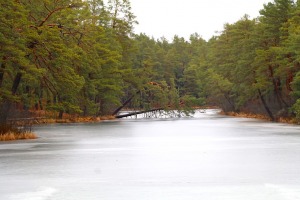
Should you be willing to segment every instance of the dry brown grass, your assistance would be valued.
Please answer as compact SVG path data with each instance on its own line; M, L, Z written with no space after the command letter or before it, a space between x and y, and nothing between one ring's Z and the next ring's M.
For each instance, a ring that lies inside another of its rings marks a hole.
M280 117L277 121L281 123L294 124L299 124L297 120L294 118L288 118Z
M35 124L51 124L56 123L56 120L51 118L47 119L39 119L35 121Z
M264 120L268 121L272 121L271 120L268 116L260 114L246 113L241 112L241 113L232 112L228 112L226 113L222 111L221 114L231 116L245 118L252 118ZM275 121L281 123L294 124L298 124L297 120L295 118L289 117L280 117L275 120Z
M72 114L64 113L62 119L58 119L57 116L58 116L58 112L53 111L35 110L30 110L30 111L32 115L32 124L44 124L63 123L84 123L99 122L103 120L110 120L115 119L115 116L111 116L111 115L97 117L93 116L89 116L83 117L77 114Z
M76 118L75 122L83 123L88 122L97 122L101 121L99 117L80 117Z
M195 106L191 108L195 109L222 109L220 107L214 106Z
M17 128L14 124L14 126L9 124L1 124L0 127L0 141L9 141L14 140L31 139L35 139L38 137L33 133L32 132Z
M15 140L32 139L36 139L37 137L34 133L30 132L18 133L12 132L8 132L6 133L0 134L0 141L10 141Z
M103 120L111 120L115 119L115 116L101 116L100 119Z
M106 116L96 117L92 117L88 116L90 117L74 117L61 119L57 119L56 118L55 123L84 123L99 122L103 120L110 120L115 119L115 116Z
M264 120L270 121L270 118L268 116L260 114L246 113L242 112L236 113L238 112L225 112L227 113L222 112L220 113L226 115L231 116L245 118L252 118Z

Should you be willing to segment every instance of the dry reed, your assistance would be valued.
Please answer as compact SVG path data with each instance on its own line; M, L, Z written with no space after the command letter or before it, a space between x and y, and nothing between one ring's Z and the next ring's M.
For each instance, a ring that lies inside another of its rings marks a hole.
M15 132L9 132L1 134L0 135L0 141L10 141L15 140L32 139L36 139L37 137L34 133L30 132L17 133Z
M268 116L260 114L247 113L241 112L221 112L221 114L222 114L235 117L248 118L252 118L264 120L270 121L270 118Z

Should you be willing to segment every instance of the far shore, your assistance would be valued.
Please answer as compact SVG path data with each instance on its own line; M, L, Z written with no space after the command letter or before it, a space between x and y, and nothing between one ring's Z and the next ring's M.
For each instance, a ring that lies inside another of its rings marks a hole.
M14 119L14 124L17 126L28 126L45 124L66 123L94 123L103 121L116 119L116 116L110 116L92 117L94 116L82 117L69 115L61 119L55 118L39 117ZM36 134L30 131L25 131L21 132L14 128L5 132L5 131L1 133L0 129L0 142L3 141L23 140L30 139L35 139L39 137ZM246 118L258 119L266 121L272 121L267 115L242 112L226 112L222 111L218 114L235 117ZM295 118L290 118L278 117L275 122L281 123L294 124L299 124ZM213 106L204 106L202 107L195 107L194 110L201 109L221 109L217 107Z
M230 116L243 118L247 118L258 119L266 121L273 121L267 115L259 114L250 113L242 112L225 112L223 111L219 114ZM289 117L278 117L274 122L280 123L295 124L299 124L299 123L295 118Z

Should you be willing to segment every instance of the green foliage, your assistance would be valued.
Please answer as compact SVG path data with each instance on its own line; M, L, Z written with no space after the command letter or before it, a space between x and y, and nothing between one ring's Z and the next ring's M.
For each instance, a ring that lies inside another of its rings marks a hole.
M77 106L71 103L65 102L61 103L58 103L46 106L48 110L60 112L61 111L71 114L78 114L82 113L82 111L79 106Z
M194 108L198 106L203 106L205 103L205 99L203 98L198 98L194 96L188 95L186 95L181 98L181 99L184 104L185 107L188 108Z
M238 111L244 109L253 112L261 112L265 108L270 113L281 113L292 108L298 116L300 91L299 81L300 59L300 3L289 0L275 0L263 6L260 17L253 19L246 15L233 24L225 24L221 34L206 41L197 33L192 34L188 40L176 35L170 43L164 38L157 40L144 34L135 35L133 29L137 21L132 11L129 0L71 0L51 1L47 0L35 1L24 0L18 1L8 1L0 0L0 123L7 117L7 107L14 104L25 109L38 108L87 115L101 115L110 114L119 106L130 100L128 106L134 109L144 109L163 108L167 110L188 110L193 107L206 104L220 106L226 111Z
M101 113L106 104L112 103L116 105L120 104L120 98L123 93L123 84L121 66L123 65L122 60L123 48L121 43L114 38L122 38L108 26L110 19L109 13L102 1L74 1L68 0L53 2L45 0L33 2L25 0L20 2L14 1L1 1L1 30L0 35L1 49L0 62L1 66L0 77L1 100L4 108L6 102L12 102L19 99L26 107L30 107L37 102L42 103L47 102L46 108L62 112L79 113L83 110L91 112L86 114L94 114ZM21 74L16 85L13 77ZM14 83L17 93L13 90L13 96L10 89ZM120 23L126 19L118 19ZM100 105L95 112L96 105ZM126 6L130 5L126 1ZM126 11L128 16L130 11ZM124 33L130 29L122 31ZM84 103L88 102L89 106Z
M300 99L297 99L296 103L292 106L292 110L294 113L297 120L298 121L300 121Z
M293 93L292 93L297 99L300 98L300 72L298 72L294 78L293 82L292 83Z

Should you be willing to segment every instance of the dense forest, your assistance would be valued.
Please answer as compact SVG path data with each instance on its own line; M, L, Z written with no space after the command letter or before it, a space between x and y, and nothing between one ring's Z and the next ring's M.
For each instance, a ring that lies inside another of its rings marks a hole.
M155 39L144 34L134 34L134 26L138 23L128 0L109 0L105 3L101 0L0 0L0 123L5 123L8 118L15 117L20 113L44 110L55 112L59 118L65 113L86 116L97 116L113 114L116 109L121 106L143 110L158 108L170 109L182 109L204 105L217 106L226 111L256 113L264 114L275 120L280 117L294 117L300 120L300 1L279 0L263 5L259 17L252 19L246 15L233 24L225 24L223 32L206 42L198 33L191 34L189 41L176 35L171 42L163 38Z

